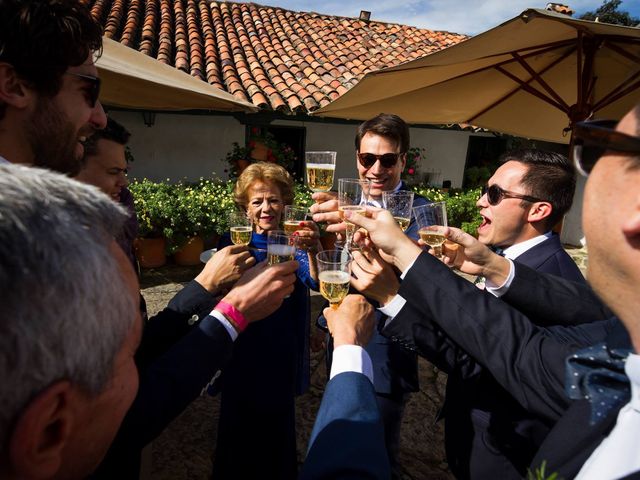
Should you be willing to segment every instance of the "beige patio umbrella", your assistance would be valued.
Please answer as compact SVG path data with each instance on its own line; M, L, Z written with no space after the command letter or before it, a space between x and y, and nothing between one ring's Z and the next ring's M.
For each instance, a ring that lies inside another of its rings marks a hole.
M620 119L634 104L640 102L640 29L574 19L565 15L542 10L529 9L510 21L456 45L399 66L369 73L351 91L314 113L323 116L356 119L367 119L381 112L396 113L409 122L438 124L467 123L495 131L541 140L568 143L570 136L562 133L572 122L592 118Z
M103 104L118 107L147 110L169 110L173 111L199 109L226 111L257 111L257 108L250 103L237 99L232 95L171 66L164 64L153 58L103 36L103 53L96 63L102 82L100 99Z

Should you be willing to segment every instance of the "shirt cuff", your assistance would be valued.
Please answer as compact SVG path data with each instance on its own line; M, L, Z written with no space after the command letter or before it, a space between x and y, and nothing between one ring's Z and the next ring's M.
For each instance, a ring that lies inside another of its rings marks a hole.
M487 291L496 297L500 297L507 293L514 279L515 275L515 269L513 261L511 259L507 259L510 264L510 268L509 273L505 281L502 285L498 286L496 285L488 279L486 279L485 286L486 291Z
M232 341L236 340L238 336L238 333L234 326L232 325L222 313L216 310L214 310L210 313L210 317L213 317L219 321L224 327L227 331L231 337Z
M341 373L348 372L355 372L364 374L373 383L373 372L372 363L368 353L362 347L355 345L342 345L334 349L330 375L330 379Z
M403 297L398 294L396 294L390 302L383 306L378 308L378 310L391 319L396 316L405 305L406 301Z
M417 261L418 257L411 262L411 263L402 273L400 276L400 279L403 280L405 280L404 279L408 273L408 271L412 268L416 261Z

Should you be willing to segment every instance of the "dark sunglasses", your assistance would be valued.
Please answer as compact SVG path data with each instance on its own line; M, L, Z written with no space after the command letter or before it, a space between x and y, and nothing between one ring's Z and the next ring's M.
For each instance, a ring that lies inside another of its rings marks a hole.
M495 184L491 185L486 185L482 187L482 191L481 196L487 194L487 199L490 205L494 206L499 204L504 198L514 198L524 200L530 202L536 202L545 201L534 197L515 193L507 191Z
M636 137L625 134L615 130L618 122L611 120L596 120L592 121L579 122L573 125L572 131L573 137L571 148L571 157L578 171L585 176L589 174L597 162L607 150L634 155L640 154L640 137Z
M88 91L89 95L89 105L93 108L95 107L98 100L101 87L101 79L90 75L81 74L70 72L65 72L66 74L81 78L89 83L90 87Z
M381 164L384 168L390 168L396 165L398 159L401 154L397 153L387 153L380 155L369 153L358 153L357 156L360 164L365 168L370 168L379 160Z

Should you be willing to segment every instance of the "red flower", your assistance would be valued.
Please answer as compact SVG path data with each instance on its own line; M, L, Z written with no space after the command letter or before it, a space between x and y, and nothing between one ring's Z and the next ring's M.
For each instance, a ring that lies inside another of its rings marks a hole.
M409 174L412 175L415 173L415 169L411 168L409 168L408 171Z
M260 129L258 127L254 127L251 129L251 133L254 135L258 135L260 133Z

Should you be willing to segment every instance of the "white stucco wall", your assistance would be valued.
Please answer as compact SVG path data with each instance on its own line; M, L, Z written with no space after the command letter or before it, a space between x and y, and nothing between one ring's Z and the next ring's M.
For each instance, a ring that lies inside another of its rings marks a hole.
M132 132L130 146L136 160L131 167L131 178L161 180L169 178L175 180L184 178L195 180L202 176L207 177L214 173L226 179L224 158L234 142L243 144L245 136L245 126L230 116L185 115L177 114L157 114L154 126L148 127L143 123L142 113L115 111L109 113ZM461 186L467 150L469 133L464 132L422 128L411 128L411 145L427 148L427 161L422 164L422 171L428 168L441 170L441 180L451 180L453 188ZM351 177L356 176L354 140L356 125L277 120L272 125L306 127L306 150L337 150L337 177Z
M129 144L135 159L131 167L130 177L138 179L147 178L158 181L167 179L176 180L184 178L195 180L201 177L209 177L214 173L226 179L224 171L226 165L222 162L234 141L244 145L245 134L244 126L231 116L184 115L176 114L157 114L154 126L148 127L143 123L142 113L114 111L109 114L133 133Z

